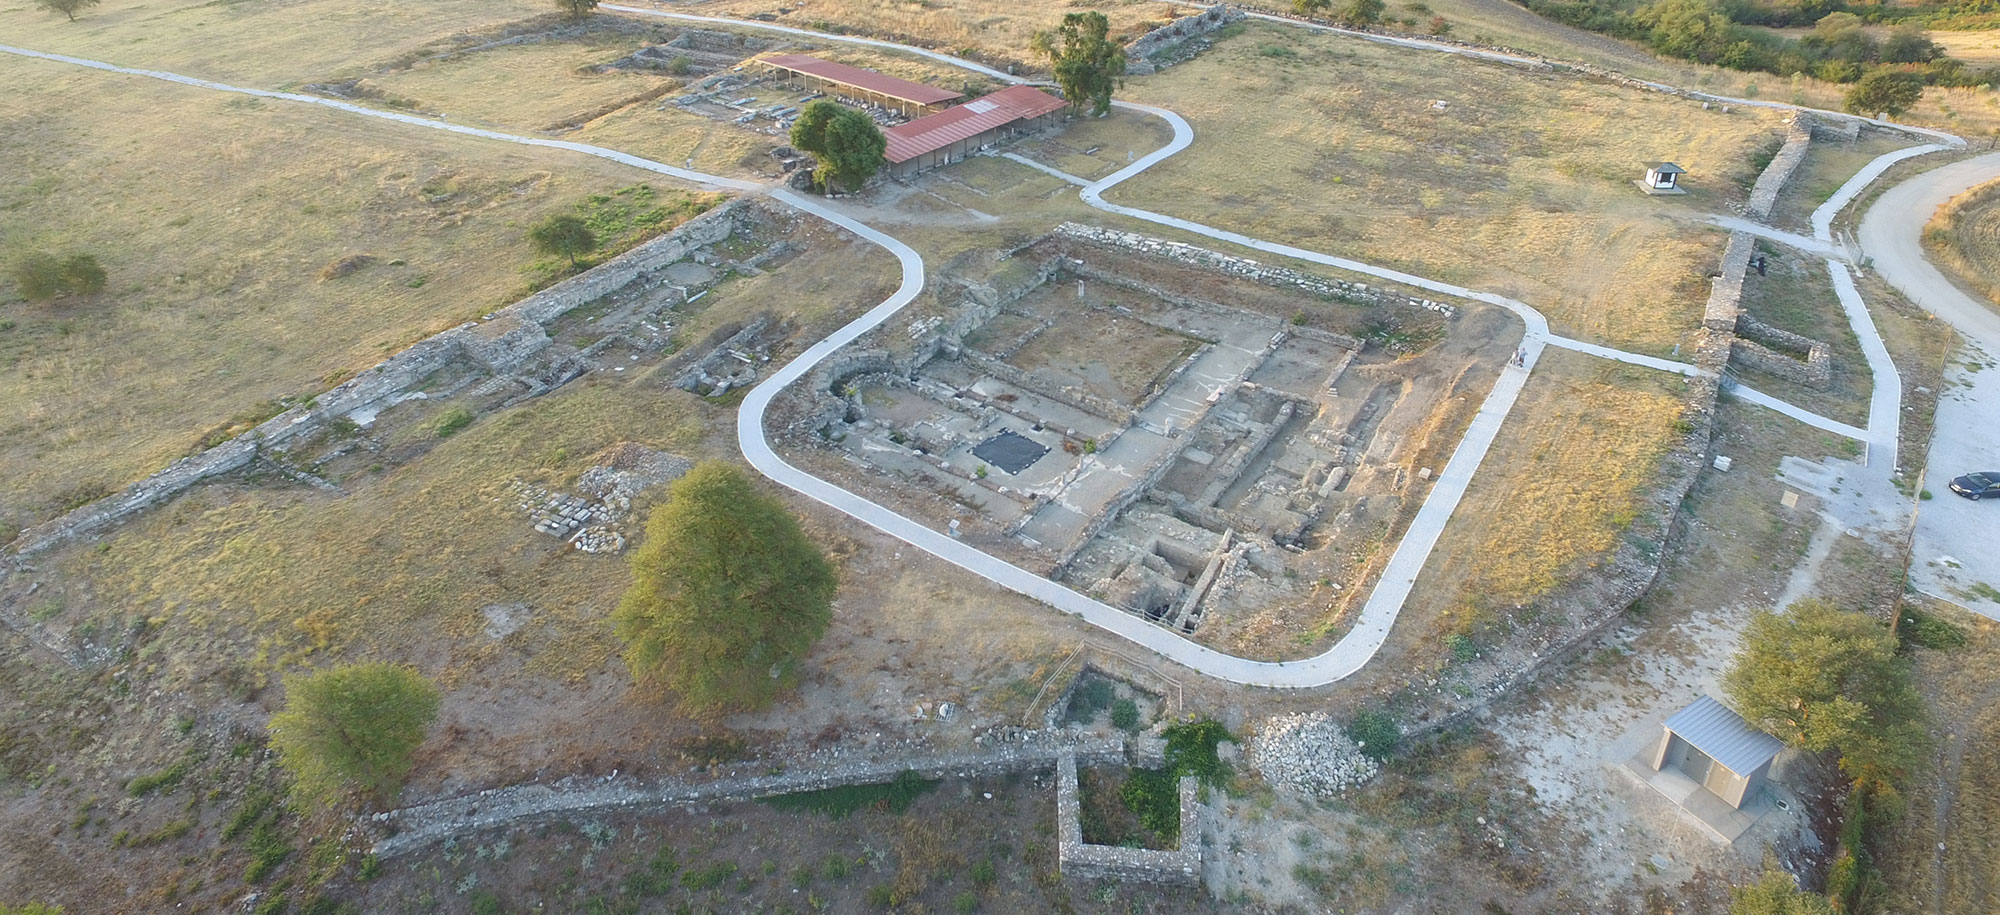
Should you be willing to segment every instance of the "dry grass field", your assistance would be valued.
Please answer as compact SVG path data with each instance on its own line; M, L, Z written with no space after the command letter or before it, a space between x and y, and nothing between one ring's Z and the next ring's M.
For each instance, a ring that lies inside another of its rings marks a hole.
M1621 532L1634 520L1663 455L1679 435L1683 383L1679 378L1553 349L1546 351L1420 578L1411 603L1419 619L1439 614L1447 631L1533 601L1566 579L1584 572L1616 545Z
M543 0L429 0L415 5L365 0L290 0L286 2L207 2L203 0L104 0L73 23L23 2L0 8L0 31L8 44L99 59L122 65L165 69L215 80L267 88L290 87L306 79L359 74L372 62L420 51L439 38L458 33L482 32L531 16L547 16L552 10Z
M5 304L0 351L0 526L13 530L157 469L198 445L205 433L280 398L309 396L427 334L475 317L517 297L533 256L525 236L530 223L589 197L646 179L643 173L586 157L475 141L281 103L242 98L10 57L0 61L0 124L1 257L9 261L29 249L94 252L110 274L105 294L41 305ZM329 264L356 253L374 257L373 264L336 280L319 278Z
M1973 30L1969 31L1932 31L1927 34L1932 41L1943 47L1949 56L1963 60L1972 67L1989 67L2000 63L2000 30Z
M1932 260L1960 285L1990 302L2000 304L2000 181L1991 181L1971 189L1942 205L1926 225L1922 244Z
M710 0L696 4L662 4L678 12L742 18L754 14L778 14L773 21L790 26L879 37L952 52L969 52L992 60L1028 62L1028 44L1034 32L1055 26L1066 13L1095 8L1111 20L1113 37L1130 39L1186 13L1185 8L1153 0L1110 0L1082 5L1064 0L809 0L779 4L764 0Z
M1274 25L1255 25L1194 61L1128 84L1129 96L1181 112L1196 130L1195 145L1110 194L1114 200L1517 297L1545 311L1556 331L1662 355L1692 338L1721 233L1685 224L1692 213L1727 211L1753 173L1752 154L1771 142L1779 118L1772 113L1703 111L1700 105L1572 78L1316 35ZM1693 172L1686 198L1648 198L1631 185L1647 162L1670 158Z

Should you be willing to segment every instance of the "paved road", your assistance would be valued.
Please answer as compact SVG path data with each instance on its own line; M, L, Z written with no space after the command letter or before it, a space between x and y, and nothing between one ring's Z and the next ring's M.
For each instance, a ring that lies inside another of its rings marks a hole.
M1919 505L1910 576L1920 589L2000 620L2000 602L1972 590L1975 586L2000 587L2000 551L1992 548L2000 529L2000 504L1967 501L1950 493L1946 485L1952 477L1969 471L2000 470L2000 425L1993 416L2000 408L2000 368L1971 368L1963 363L1950 368L1938 405L1924 485L1935 497ZM1925 259L1920 241L1924 225L1940 205L1968 188L2000 176L2000 154L1989 154L1946 165L1888 190L1866 211L1858 236L1876 271L1916 304L1951 324L1961 335L1967 348L1960 354L1968 363L1991 366L2000 349L2000 313L1956 287Z

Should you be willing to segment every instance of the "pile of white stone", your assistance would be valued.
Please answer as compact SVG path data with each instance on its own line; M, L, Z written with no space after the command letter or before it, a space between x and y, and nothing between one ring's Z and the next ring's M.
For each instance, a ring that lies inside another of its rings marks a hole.
M1362 753L1337 722L1324 712L1309 712L1277 716L1265 721L1248 743L1247 760L1268 782L1314 797L1332 797L1372 779L1379 771L1378 762Z

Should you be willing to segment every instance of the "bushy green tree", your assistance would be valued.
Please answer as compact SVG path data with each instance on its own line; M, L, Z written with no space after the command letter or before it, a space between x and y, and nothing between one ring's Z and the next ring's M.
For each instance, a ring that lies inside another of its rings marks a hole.
M435 685L407 666L372 661L285 677L286 707L269 721L270 743L301 797L330 805L355 791L385 801L398 791L440 707L441 697Z
M1846 95L1845 102L1848 111L1869 115L1884 113L1894 116L1909 110L1920 100L1924 87L1923 77L1918 73L1887 67L1883 67L1866 73Z
M567 18L580 20L592 14L599 5L599 0L555 0L555 5Z
M813 156L815 160L814 179L821 188L841 187L858 190L885 162L886 138L872 118L865 113L825 98L808 104L794 123L789 136L792 146Z
M1919 26L1906 24L1894 27L1879 46L1879 60L1888 63L1927 63L1942 54L1942 48L1929 39L1925 31Z
M78 13L84 9L98 5L102 0L36 0L36 6L48 12L65 14L71 23L76 21Z
M1381 21L1385 6L1384 0L1342 0L1335 10L1334 18L1338 22L1349 27L1364 27L1377 24Z
M1729 915L1834 915L1835 910L1826 899L1799 889L1794 877L1768 862L1765 870L1757 882L1732 889Z
M1080 109L1087 101L1093 115L1102 115L1109 111L1112 93L1125 71L1127 62L1123 48L1108 39L1109 23L1104 14L1097 11L1067 13L1057 29L1039 31L1031 39L1031 50L1053 63L1055 80L1074 109Z
M93 255L78 253L65 258L61 264L61 280L66 291L79 294L94 294L103 290L107 281L107 274Z
M577 265L578 258L595 250L598 243L596 235L579 216L558 213L531 228L530 241L536 250L544 255L567 257L573 269Z
M43 252L29 252L18 257L9 271L20 294L28 300L37 302L51 300L62 293L62 263L56 258Z
M611 617L635 679L672 689L683 711L697 716L765 706L797 681L799 663L829 625L836 582L834 568L779 501L759 491L737 468L717 460L698 465L671 487L670 501L653 511L646 528L646 541L631 556L632 584Z
M1302 16L1314 16L1322 13L1331 7L1331 0L1293 0L1293 11Z
M1790 745L1812 752L1838 750L1843 769L1858 778L1890 778L1921 758L1927 742L1924 704L1912 681L1907 663L1898 657L1896 636L1864 614L1845 611L1819 599L1798 600L1782 613L1761 612L1753 617L1745 633L1743 645L1723 680L1724 689L1743 716Z
M60 259L43 252L29 252L16 259L10 272L21 294L31 301L45 301L67 294L93 294L104 290L107 280L106 272L91 254L76 253Z
M1635 20L1647 29L1646 40L1654 48L1667 55L1706 62L1716 62L1737 38L1735 24L1708 0L1661 0L1642 9L1635 14Z

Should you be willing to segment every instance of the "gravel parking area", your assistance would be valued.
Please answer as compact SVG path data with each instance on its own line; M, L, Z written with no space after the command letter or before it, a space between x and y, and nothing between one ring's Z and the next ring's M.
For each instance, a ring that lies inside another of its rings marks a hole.
M1993 548L1994 535L2000 534L2000 499L1973 501L1953 494L1947 486L1952 478L1969 472L2000 470L2000 425L1993 422L1993 412L2000 409L2000 360L1971 345L1946 372L1946 387L1937 404L1936 423L1941 433L1932 442L1923 484L1933 497L1920 503L1910 573L1919 590L2000 620L2000 551Z

